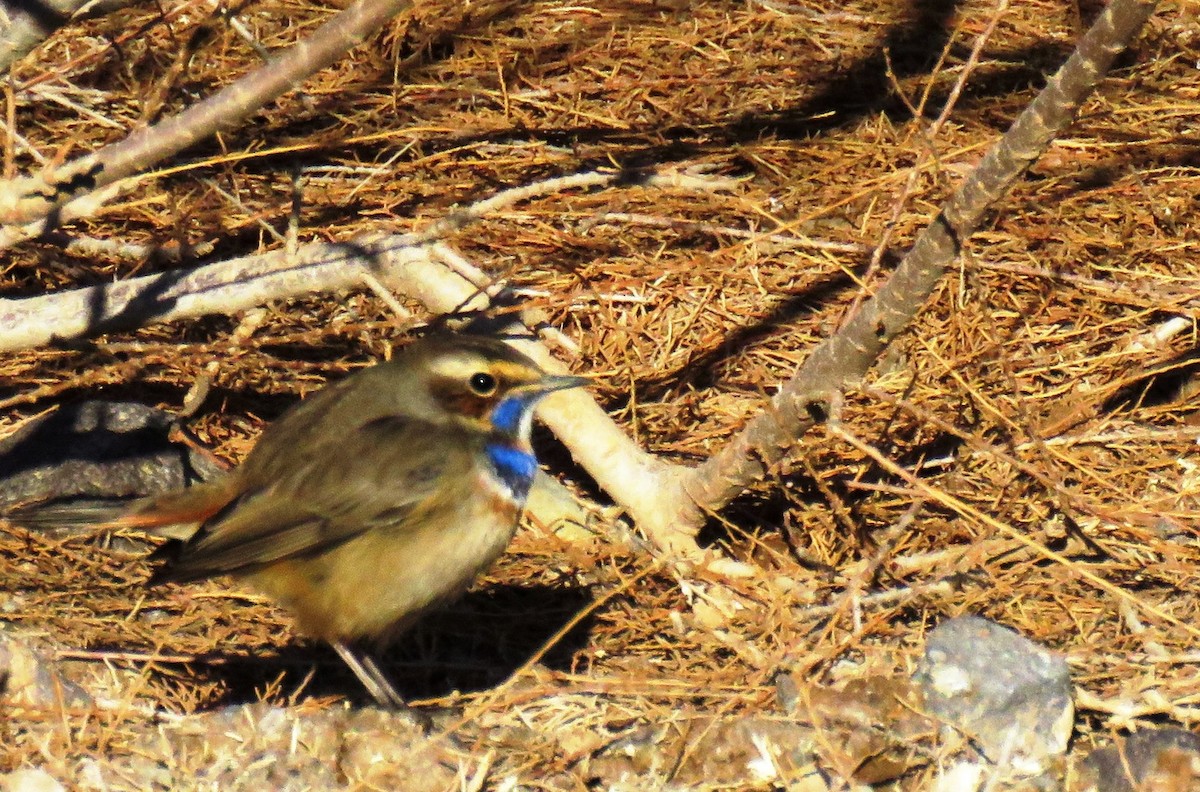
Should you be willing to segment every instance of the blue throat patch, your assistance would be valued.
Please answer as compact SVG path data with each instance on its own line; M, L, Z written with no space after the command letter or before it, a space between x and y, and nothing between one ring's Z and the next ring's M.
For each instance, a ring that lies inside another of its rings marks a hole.
M517 436L521 423L526 413L533 409L541 394L534 395L526 394L522 396L510 396L502 400L493 410L491 414L491 424L496 431L512 436Z
M536 460L533 454L506 443L498 442L489 442L485 448L485 452L494 472L518 501L523 501L530 490L537 468Z

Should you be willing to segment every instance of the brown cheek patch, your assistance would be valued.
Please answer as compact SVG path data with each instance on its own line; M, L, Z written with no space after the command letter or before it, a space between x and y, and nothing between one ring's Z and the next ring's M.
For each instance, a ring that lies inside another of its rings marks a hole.
M447 409L455 413L476 419L484 417L495 403L495 397L482 397L464 390L460 384L440 382L431 385L431 392Z

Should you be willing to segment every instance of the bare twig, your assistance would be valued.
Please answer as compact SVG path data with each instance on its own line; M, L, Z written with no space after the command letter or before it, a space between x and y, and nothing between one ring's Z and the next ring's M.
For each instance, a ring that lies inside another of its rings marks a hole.
M411 0L359 0L320 27L312 36L294 45L275 59L185 111L158 124L136 132L119 143L49 171L11 182L0 189L0 221L10 226L0 233L0 250L42 232L47 220L76 200L134 176L162 158L182 150L220 130L236 126L267 102L295 88L305 77L324 68L379 29L388 20L411 5Z
M706 513L720 509L777 462L795 440L828 413L830 394L862 377L890 341L910 323L988 209L1006 194L1014 182L1070 123L1078 107L1154 10L1155 3L1141 0L1114 0L1082 39L1075 52L951 198L934 222L926 228L889 281L832 337L813 352L796 374L772 399L771 408L763 411L718 453L677 481L677 491L663 494L664 509L655 523L641 526L652 535L699 529Z
M437 255L440 245L416 245L408 236L373 236L339 244L314 244L302 246L294 257L280 251L200 267L184 273L167 273L18 301L0 302L0 348L13 349L81 338L114 329L211 313L232 313L280 297L358 286L367 278L422 301L432 312L443 313L460 308L485 307L486 299L472 279L446 265ZM574 457L600 484L630 510L636 520L648 519L657 508L660 482L670 468L639 449L586 393L561 392L547 400L538 414L571 450ZM533 342L515 342L548 370L566 370L544 348ZM533 514L541 523L552 524L568 518L579 521L579 514Z

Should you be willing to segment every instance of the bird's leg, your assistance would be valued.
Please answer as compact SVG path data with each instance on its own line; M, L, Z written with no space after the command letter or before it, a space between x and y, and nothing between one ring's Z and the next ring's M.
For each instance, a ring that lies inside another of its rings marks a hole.
M409 709L404 701L379 668L374 658L368 653L359 652L342 642L333 642L332 645L341 658L354 673L378 705L390 709Z

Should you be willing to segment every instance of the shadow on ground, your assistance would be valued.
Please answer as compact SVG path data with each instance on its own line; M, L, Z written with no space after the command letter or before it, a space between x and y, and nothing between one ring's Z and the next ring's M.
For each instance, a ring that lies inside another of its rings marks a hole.
M588 591L577 588L542 586L499 585L471 593L416 626L383 655L381 665L405 701L438 698L457 692L466 694L486 690L501 683L532 658L547 642L594 599ZM257 701L278 682L283 699L303 688L299 698L344 697L356 705L372 704L359 682L329 647L298 638L269 656L257 657L240 654L214 654L192 669L198 681L222 682L228 692L216 704L223 705ZM576 653L585 645L593 622L590 617L571 629L541 658L540 665L555 670L569 670Z

